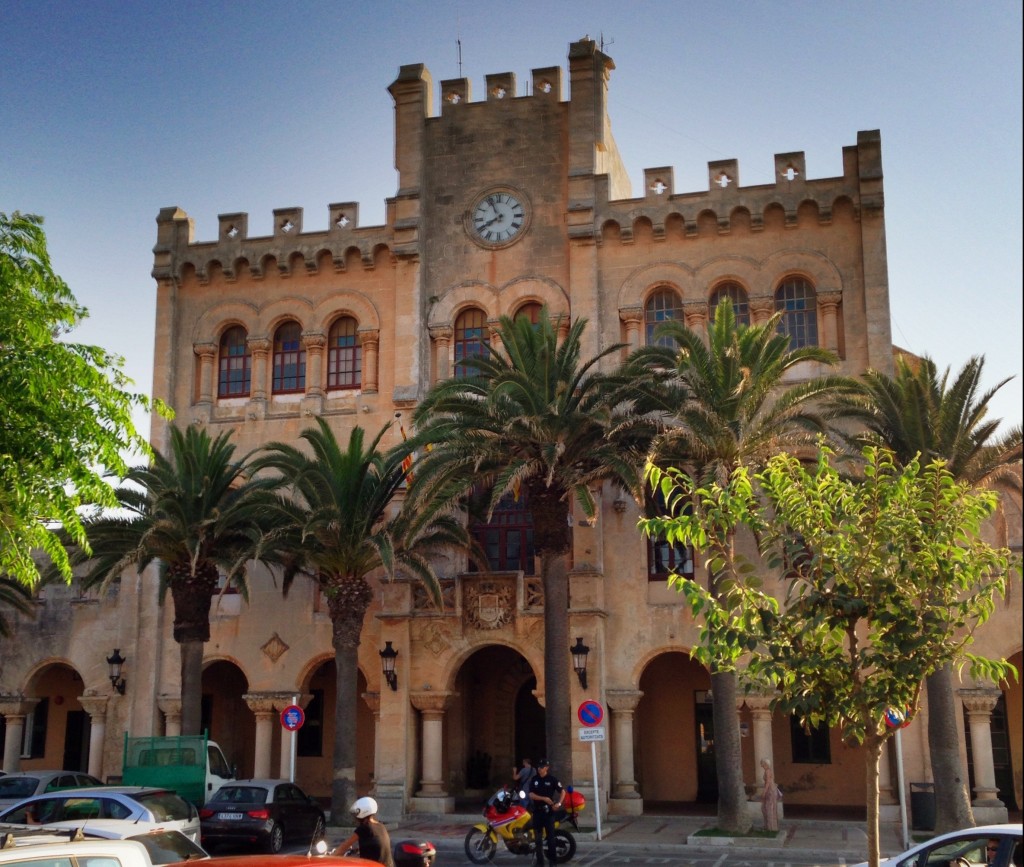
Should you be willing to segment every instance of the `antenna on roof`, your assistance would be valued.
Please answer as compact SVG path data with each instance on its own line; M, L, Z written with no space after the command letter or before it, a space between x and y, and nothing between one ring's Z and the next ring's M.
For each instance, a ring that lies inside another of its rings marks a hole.
M457 42L458 64L459 73L458 77L462 79L462 56L461 39L457 37Z
M606 42L603 35L603 30L600 36L600 52L604 53L606 45L610 46L610 45L614 44L614 39L610 39Z

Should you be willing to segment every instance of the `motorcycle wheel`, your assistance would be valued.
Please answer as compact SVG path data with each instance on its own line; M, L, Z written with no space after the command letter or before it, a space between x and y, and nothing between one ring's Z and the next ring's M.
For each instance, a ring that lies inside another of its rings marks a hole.
M567 831L557 829L554 834L555 850L555 863L561 864L571 860L575 855L577 848L577 844L573 835Z
M474 827L466 834L464 846L466 855L474 864L485 864L493 860L496 854L497 842L491 834Z

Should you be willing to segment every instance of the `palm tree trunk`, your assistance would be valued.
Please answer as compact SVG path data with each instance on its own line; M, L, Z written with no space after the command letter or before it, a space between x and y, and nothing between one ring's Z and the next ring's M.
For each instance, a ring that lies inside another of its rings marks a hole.
M333 773L331 791L331 816L334 823L341 823L351 805L358 797L355 780L358 666L358 634L354 644L348 640L343 642L335 641L336 686Z
M565 784L572 780L571 747L570 691L569 672L571 656L569 652L569 602L567 568L567 559L564 554L553 556L547 555L540 557L544 594L544 623L545 645L544 661L545 683L544 693L545 713L545 729L547 756Z
M952 665L947 665L936 671L926 679L928 710L928 741L933 775L936 806L936 834L975 825L969 794L966 770L961 759L959 734L962 716L958 712Z
M194 638L179 640L180 658L181 700L181 735L201 735L202 664L203 660L203 641Z
M735 672L713 672L711 676L712 690L712 708L714 727L714 750L718 788L718 809L717 824L720 829L739 834L745 834L752 826L742 772L742 746L737 708L737 677Z

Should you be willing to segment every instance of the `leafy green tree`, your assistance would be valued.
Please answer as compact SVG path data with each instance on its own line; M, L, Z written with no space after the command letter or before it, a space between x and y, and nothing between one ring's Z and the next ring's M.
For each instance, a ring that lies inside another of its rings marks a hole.
M808 471L796 458L783 454L771 459L754 484L745 468L738 469L726 484L696 485L678 471L652 474L671 496L687 496L703 504L704 518L695 514L649 521L647 529L695 545L705 536L708 516L721 516L721 526L745 526L756 533L769 566L782 573L780 601L736 570L725 594L714 595L690 579L678 580L695 614L704 618L702 655L746 665L744 675L754 687L778 689L772 710L797 715L805 724L838 726L846 743L864 746L869 864L878 866L878 764L883 745L895 732L884 720L889 708L912 716L917 711L923 679L943 665L969 665L975 676L998 682L1013 670L1007 663L978 657L969 651L974 629L992 614L995 596L1005 594L1007 572L1020 564L1006 549L994 549L979 538L980 527L996 507L996 495L957 482L939 461L922 468L916 460L901 468L889 452L867 448L862 480L844 478L830 465L831 451L822 448L816 467Z
M277 501L269 482L248 480L245 458L235 459L230 430L213 438L203 429L191 425L184 431L170 427L170 453L155 452L151 465L132 469L116 492L119 509L91 518L85 526L92 553L78 552L78 559L87 560L82 577L83 587L105 587L120 580L123 571L133 566L140 574L153 562L158 561L161 600L169 589L174 605L173 637L180 647L182 719L182 734L199 734L201 721L201 684L203 645L210 637L209 611L220 581L247 596L247 577L250 560L271 563L266 517Z
M438 498L457 503L473 487L486 492L488 517L504 496L525 491L544 592L544 673L546 750L556 767L571 769L571 731L568 590L568 555L571 547L570 508L573 500L587 517L596 514L592 490L608 479L640 498L642 481L640 470L655 427L652 420L635 411L644 394L640 380L600 372L599 364L622 349L613 345L586 361L581 359L585 320L577 319L559 344L556 324L544 309L535 325L525 318L502 317L498 329L499 343L486 355L472 358L472 374L436 383L415 412L416 440L430 445L417 461L411 495L414 500Z
M372 598L371 576L381 570L391 577L401 570L421 582L440 606L440 589L433 562L453 549L465 550L470 543L465 528L444 504L421 501L417 510L392 508L406 481L406 446L382 453L378 446L391 425L387 425L366 445L363 428L354 427L344 450L324 419L317 419L317 428L308 428L300 435L311 454L285 442L272 442L253 462L254 471L271 470L270 482L287 491L267 517L275 532L274 550L283 567L283 588L286 593L299 574L312 578L326 599L331 620L336 669L335 728L331 815L343 817L356 796L355 786L358 650L363 623Z
M63 280L53 271L40 216L0 213L0 573L31 587L41 578L33 552L43 552L67 582L72 576L66 551L50 528L59 522L78 545L87 545L79 511L85 505L114 506L117 499L104 474L122 475L127 469L124 456L132 452L149 454L148 445L132 424L132 411L151 406L145 397L126 390L132 383L122 372L122 359L96 346L75 343L64 339L87 315Z
M845 380L838 377L823 377L788 383L800 364L834 365L836 355L819 347L790 348L789 337L778 332L780 313L758 326L737 325L732 304L727 299L718 306L705 343L704 336L677 320L661 324L655 337L672 339L665 345L649 345L635 352L631 362L671 376L664 400L673 418L656 445L653 460L660 466L685 466L701 483L725 483L739 467L757 469L780 450L814 446L816 436L826 428L826 419L820 410L821 401ZM744 832L751 826L742 771L739 721L736 711L737 683L731 660L708 658L712 685L718 803L718 825L725 830ZM725 594L729 571L735 563L735 527L706 527L707 542L716 548L709 553L709 589L712 594ZM673 404L680 394L686 395L681 404Z
M1000 434L1000 420L988 417L991 399L1010 380L1006 378L987 391L982 391L983 357L972 357L954 377L948 367L941 375L932 359L911 360L898 358L894 377L871 370L834 401L838 413L862 425L851 439L858 445L875 444L890 449L900 464L906 465L918 458L926 463L939 458L945 461L948 472L957 480L975 486L1021 492L1022 435L1020 426ZM929 749L936 796L936 830L947 831L975 824L967 780L960 754L960 715L952 666L944 666L927 678Z

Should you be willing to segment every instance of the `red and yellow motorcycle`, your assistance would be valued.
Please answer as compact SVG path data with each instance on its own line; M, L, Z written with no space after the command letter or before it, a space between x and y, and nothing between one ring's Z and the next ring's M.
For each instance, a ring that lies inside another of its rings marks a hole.
M535 846L531 813L513 798L513 793L506 788L498 792L489 802L483 813L486 822L475 825L467 834L465 840L465 851L468 858L475 864L485 864L493 860L500 841L511 854L534 856ZM578 815L585 803L584 797L569 786L564 797L562 806L555 814L555 862L560 864L569 861L575 854L577 847L576 839L568 828L561 825L570 824L578 831Z

